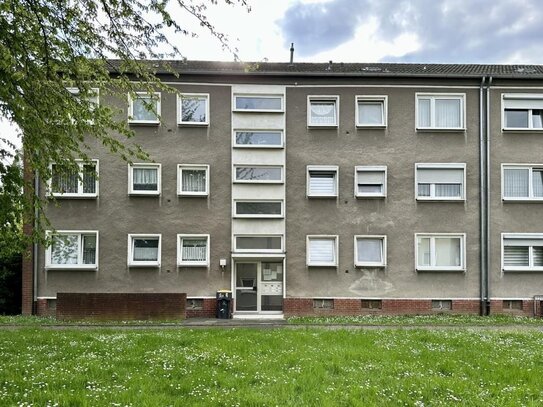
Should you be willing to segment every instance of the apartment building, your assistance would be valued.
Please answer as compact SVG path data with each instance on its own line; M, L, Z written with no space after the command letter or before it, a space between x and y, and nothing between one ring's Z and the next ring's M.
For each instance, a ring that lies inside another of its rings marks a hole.
M172 308L172 294L187 294L179 308L188 316L215 316L215 292L220 289L232 290L234 318L281 318L286 315L358 314L493 313L541 314L543 280L543 66L401 64L277 63L245 64L181 60L173 65L180 77L163 72L162 79L181 93L142 93L122 101L99 94L97 102L120 106L136 133L135 139L150 155L154 161L129 165L93 144L94 169L81 163L81 175L54 172L52 182L39 188L42 195L56 197L46 211L55 229L52 247L38 247L23 268L23 309L29 313L66 315L66 308L78 309L81 315L91 315L97 300L113 314L124 307L152 308L155 317ZM146 108L153 103L159 116ZM116 299L109 304L103 294Z

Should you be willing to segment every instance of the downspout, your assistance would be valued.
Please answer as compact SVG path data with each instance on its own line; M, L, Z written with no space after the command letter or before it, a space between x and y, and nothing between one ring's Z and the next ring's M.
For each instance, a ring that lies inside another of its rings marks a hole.
M35 308L37 300L37 285L39 253L39 248L37 240L34 238L32 258L33 258L33 314L37 311ZM38 170L35 170L34 175L34 189L35 199L39 199L39 175ZM34 205L34 234L38 229L38 219L39 213L38 209L36 205Z
M485 304L484 315L490 315L489 275L490 253L490 135L491 131L490 124L490 86L491 88L493 78L490 75L486 88L486 132L485 136L486 142L485 158L486 164L486 172L485 176L486 180L486 197L485 201L486 207L486 220L485 218L486 226L485 234L486 244L486 268L484 278Z
M484 278L486 270L486 252L485 248L486 242L485 235L486 225L485 227L486 211L486 202L484 168L485 170L484 153L485 149L484 136L485 131L484 88L486 79L483 75L479 89L479 99L480 103L479 110L479 143L480 153L479 162L480 166L479 171L480 175L479 179L480 187L480 209L479 213L480 219L480 226L479 230L480 234L480 315L484 315L485 309L485 289Z

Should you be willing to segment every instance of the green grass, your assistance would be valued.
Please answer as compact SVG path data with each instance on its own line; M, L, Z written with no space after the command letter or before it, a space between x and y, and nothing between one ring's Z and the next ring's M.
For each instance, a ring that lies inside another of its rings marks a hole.
M451 325L493 326L518 325L530 325L543 326L543 319L520 316L499 315L487 316L486 317L471 315L457 315L437 314L432 315L395 316L383 315L336 316L302 317L289 317L288 322L294 324L343 324L366 325L374 326L377 325L407 325L411 326L415 325L434 325L438 326Z
M539 406L543 404L541 376L543 369L543 333L534 331L504 332L483 330L405 330L399 329L363 330L299 328L266 330L252 329L166 329L127 330L103 329L79 330L71 328L63 330L23 327L13 330L0 330L0 405L79 406L318 406L429 406Z

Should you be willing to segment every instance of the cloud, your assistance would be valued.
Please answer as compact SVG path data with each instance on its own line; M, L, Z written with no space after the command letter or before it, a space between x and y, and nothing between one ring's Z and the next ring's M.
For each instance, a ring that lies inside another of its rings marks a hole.
M416 38L419 46L414 50L398 50L394 56L384 56L381 60L395 62L488 63L543 63L543 55L538 49L543 33L543 10L537 0L374 0L332 0L320 3L296 3L288 9L279 24L282 29L285 42L295 42L297 50L303 57L326 51L331 51L339 45L355 38L357 29L371 21L377 21L376 27L368 41L393 43L401 36L412 35ZM359 61L365 57L361 55Z

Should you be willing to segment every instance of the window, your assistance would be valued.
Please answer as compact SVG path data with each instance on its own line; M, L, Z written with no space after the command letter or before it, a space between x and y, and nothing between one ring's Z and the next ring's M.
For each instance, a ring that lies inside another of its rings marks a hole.
M307 197L319 197L323 198L336 197L338 196L338 176L339 168L336 166L307 166Z
M46 254L46 269L90 269L94 270L98 268L98 231L57 231L55 232L46 232L51 239L51 245L47 247Z
M506 311L522 311L523 309L523 301L521 300L503 300L502 305L503 310Z
M180 165L178 167L178 195L183 196L208 196L209 192L209 165Z
M202 266L207 267L209 266L210 240L210 235L195 235L177 234L178 244L178 266Z
M431 303L432 310L443 311L447 311L452 310L452 300L432 300Z
M361 302L361 308L367 310L371 310L375 309L377 310L382 309L382 300L362 299Z
M465 200L465 164L461 163L455 164L447 164L438 163L434 164L416 164L416 196L417 200L432 200L436 201L455 200Z
M355 196L361 198L373 198L371 197L379 198L386 197L386 190L387 168L386 166L357 166L355 169Z
M313 308L316 309L334 309L334 299L314 299L313 302Z
M543 200L543 165L526 165L502 164L502 196L503 200Z
M531 234L509 233L502 233L502 269L505 271L543 271L543 234Z
M270 200L265 201L261 200L257 201L236 201L234 205L234 216L240 218L283 218L283 200L278 200L274 201Z
M543 94L502 94L502 107L503 111L502 120L502 128L505 130L543 130Z
M337 267L338 263L337 257L339 236L321 235L311 235L307 237L307 266L324 266Z
M387 96L356 96L356 125L359 127L386 127L387 123Z
M386 263L386 236L366 235L359 235L354 237L355 253L355 266L385 267Z
M129 122L133 124L159 124L159 120L161 107L161 95L158 91L152 94L144 92L136 92L134 96L129 95Z
M308 96L308 112L307 123L308 127L338 127L338 112L339 96Z
M283 112L283 97L280 95L234 95L234 111L257 112Z
M209 94L200 94L184 93L179 95L178 96L178 124L191 125L209 125Z
M99 89L97 88L91 88L85 91L85 100L92 104L97 105L99 104ZM79 88L73 87L66 88L74 97L79 99L80 97L81 92Z
M78 170L64 168L56 164L51 164L51 169L52 177L49 183L48 193L52 196L66 198L94 198L98 196L98 160L93 160L89 163L77 160Z
M415 250L416 264L416 269L420 271L429 270L454 271L463 271L465 267L464 252L465 254L465 234L415 234L415 238L416 246Z
M161 259L161 234L128 234L128 266L135 267L159 267Z
M161 191L161 164L134 164L129 166L129 195L159 195Z
M452 130L460 130L464 129L464 103L465 95L461 94L420 94L416 94L417 117L416 124L417 129Z
M283 183L283 173L282 166L240 166L234 166L234 182L257 183Z
M235 251L242 252L282 252L282 236L257 236L254 235L250 236L235 236Z
M279 130L236 130L234 133L234 147L257 148L283 148L283 133Z
M203 310L204 304L204 300L201 298L187 298L186 305L186 309L189 310Z

